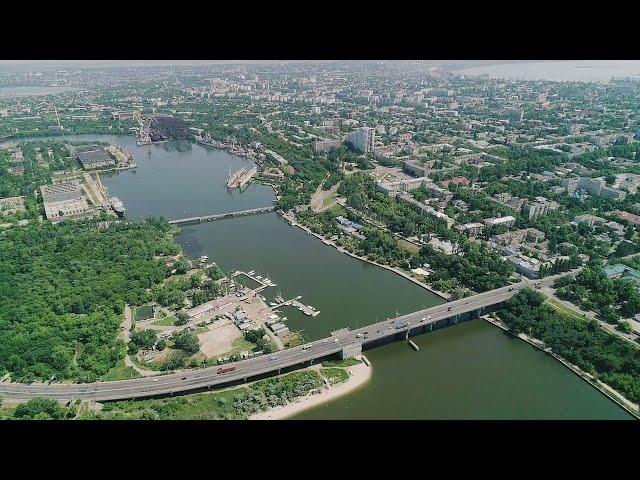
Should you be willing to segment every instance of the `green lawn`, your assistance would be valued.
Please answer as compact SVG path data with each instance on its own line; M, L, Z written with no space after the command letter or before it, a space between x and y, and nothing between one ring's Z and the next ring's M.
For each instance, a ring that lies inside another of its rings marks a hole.
M348 373L345 369L341 368L321 368L321 374L326 378L327 378L332 385L346 381L349 377Z
M160 319L152 323L155 325L166 326L174 326L177 319L174 315L172 315Z

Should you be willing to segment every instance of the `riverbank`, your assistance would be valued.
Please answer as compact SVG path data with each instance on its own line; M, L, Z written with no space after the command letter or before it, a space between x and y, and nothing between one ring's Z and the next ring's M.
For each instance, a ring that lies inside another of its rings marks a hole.
M338 251L346 254L361 261L369 263L393 272L429 291L437 295L445 300L449 300L452 295L440 291L426 284L421 282L398 268L376 262L365 257L360 256L341 247L333 242L310 230L309 228L290 218L285 214L280 215L292 226L298 227L319 239L326 245L333 247Z
M599 391L635 417L640 419L640 406L629 400L608 385L603 383L594 377L555 353L541 341L522 333L517 335L513 335L506 326L499 320L488 315L481 317L482 319L493 325L541 350L550 355L567 368L579 376Z
M371 379L372 373L372 367L362 362L346 368L349 373L349 378L345 381L336 385L327 386L322 392L315 394L311 394L301 397L286 405L273 408L266 411L257 413L250 416L248 420L275 420L286 419L311 408L325 403L350 393L356 390L367 383Z

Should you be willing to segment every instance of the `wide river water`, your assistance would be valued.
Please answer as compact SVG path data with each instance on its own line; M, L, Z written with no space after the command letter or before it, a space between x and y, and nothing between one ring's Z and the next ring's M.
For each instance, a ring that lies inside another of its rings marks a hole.
M617 405L550 357L519 340L510 338L500 330L479 319L413 338L422 348L416 353L403 341L366 351L374 367L371 381L353 393L298 415L302 419L626 419L633 418ZM302 330L309 339L316 339L344 326L354 327L442 302L439 297L391 272L340 253L299 229L292 227L274 212L184 227L176 238L190 256L208 255L227 270L239 269L254 270L271 278L279 286L263 291L268 300L279 292L287 299L302 294L302 302L322 311L317 317L307 317L291 307L281 310L291 330ZM103 184L126 203L128 217L162 216L169 218L247 209L272 204L274 196L270 187L254 184L243 192L228 192L225 183L230 163L232 169L248 165L248 161L220 150L208 149L195 144L175 142L137 148L132 137L84 136L58 138L112 142L132 153L138 166L135 170L101 175Z

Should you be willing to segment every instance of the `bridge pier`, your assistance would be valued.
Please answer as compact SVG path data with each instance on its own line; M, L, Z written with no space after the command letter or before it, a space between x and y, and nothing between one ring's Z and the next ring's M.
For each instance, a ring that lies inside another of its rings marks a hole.
M356 344L345 345L341 352L341 359L343 360L354 357L362 353L362 343L354 343Z

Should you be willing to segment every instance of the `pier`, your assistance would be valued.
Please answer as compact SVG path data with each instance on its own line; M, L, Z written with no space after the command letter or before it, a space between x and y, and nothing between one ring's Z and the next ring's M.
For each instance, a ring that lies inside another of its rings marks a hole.
M314 317L321 313L320 311L313 308L311 306L305 305L298 300L302 297L298 296L296 298L272 305L272 307L274 310L283 306L292 306L303 312L305 315Z
M273 282L268 278L261 277L259 280L258 275L252 274L249 272L239 271L235 271L231 276L232 279L237 277L243 275L255 282L261 285L261 290L267 287L274 287L278 285Z
M267 206L258 208L240 211L230 212L226 213L192 217L182 218L167 221L169 224L176 225L184 225L195 224L229 218L233 218L251 215L271 212L275 211L275 206Z

